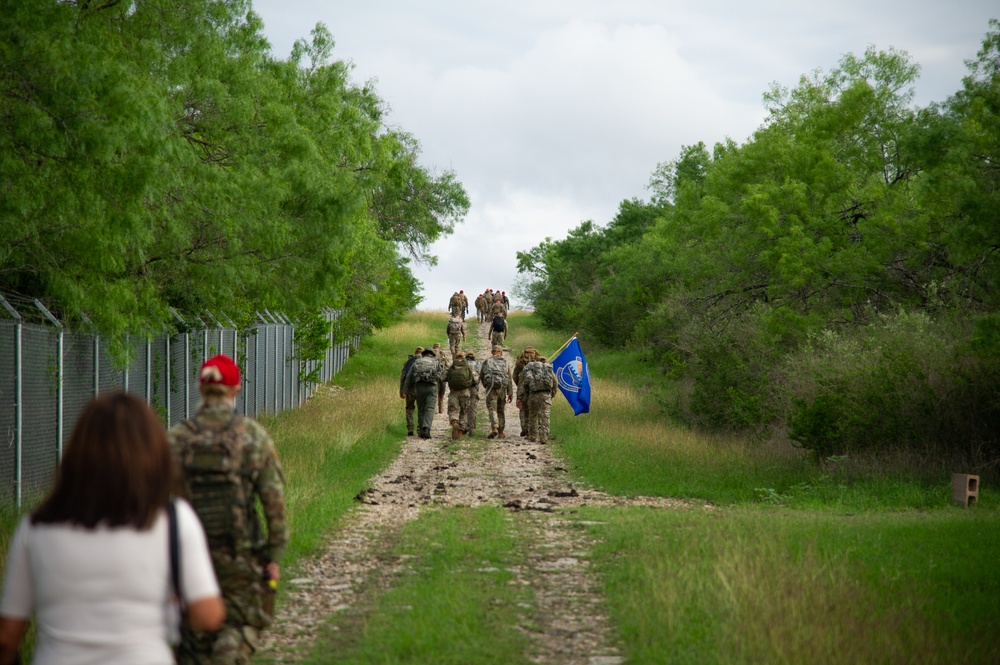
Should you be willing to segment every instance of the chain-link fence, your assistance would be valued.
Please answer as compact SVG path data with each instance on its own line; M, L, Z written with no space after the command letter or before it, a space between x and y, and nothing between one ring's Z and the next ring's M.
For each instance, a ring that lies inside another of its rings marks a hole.
M197 373L201 363L220 352L236 359L242 370L243 387L236 400L236 412L253 417L300 406L310 395L316 385L300 379L316 369L317 362L297 358L294 325L284 317L267 312L259 315L259 323L241 331L229 319L225 325L213 316L177 318L183 333L154 336L134 343L127 367L116 366L99 334L68 330L36 300L33 308L14 307L0 295L0 459L0 496L15 499L19 508L23 497L47 491L73 425L87 403L100 393L118 388L144 397L155 408L168 427L194 414L200 402ZM332 334L318 377L319 384L329 381L337 374L361 339L337 341ZM327 320L336 320L338 311L326 310Z

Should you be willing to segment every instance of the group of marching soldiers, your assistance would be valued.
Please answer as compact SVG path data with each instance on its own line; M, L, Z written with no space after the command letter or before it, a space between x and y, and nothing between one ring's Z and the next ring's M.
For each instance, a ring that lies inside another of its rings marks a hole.
M428 440L436 406L438 414L444 410L444 387L448 387L447 411L454 441L476 432L476 411L482 386L490 423L489 439L505 438L505 406L515 401L520 412L521 436L533 442L546 443L549 437L549 421L551 402L557 391L557 382L552 368L534 348L528 347L519 355L512 368L503 354L507 333L507 316L509 301L505 292L488 289L475 300L478 322L490 324L491 354L480 363L472 351L462 351L461 346L466 340L465 317L468 313L468 299L462 290L453 293L448 305L450 316L447 328L450 356L443 354L439 343L430 348L418 347L405 363L400 375L400 397L406 399L406 422L409 437L415 434L414 411L417 413L417 435Z

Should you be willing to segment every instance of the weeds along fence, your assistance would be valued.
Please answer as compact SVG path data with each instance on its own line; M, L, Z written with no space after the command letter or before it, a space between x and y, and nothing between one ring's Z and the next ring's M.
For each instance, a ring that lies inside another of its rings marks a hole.
M73 425L87 403L100 393L120 389L142 396L155 408L168 427L194 414L201 400L196 376L202 362L221 352L235 358L241 368L243 385L236 399L236 412L253 417L298 407L310 396L316 384L302 378L320 369L312 378L323 384L337 374L361 339L336 340L332 334L323 361L303 361L296 356L295 326L280 314L258 313L259 323L241 331L225 316L226 324L213 316L183 318L175 312L181 333L152 336L134 343L128 366L120 367L113 363L104 340L95 332L69 330L36 300L32 307L15 308L0 295L0 467L0 495L21 505L22 499L48 490ZM330 322L339 316L336 310L324 312Z

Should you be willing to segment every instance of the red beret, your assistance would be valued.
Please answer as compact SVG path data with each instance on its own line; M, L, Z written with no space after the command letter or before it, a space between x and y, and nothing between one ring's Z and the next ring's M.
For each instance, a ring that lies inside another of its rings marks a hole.
M235 386L240 385L240 371L236 363L229 357L223 354L219 354L204 362L199 372L199 382L209 384L220 384L228 386Z

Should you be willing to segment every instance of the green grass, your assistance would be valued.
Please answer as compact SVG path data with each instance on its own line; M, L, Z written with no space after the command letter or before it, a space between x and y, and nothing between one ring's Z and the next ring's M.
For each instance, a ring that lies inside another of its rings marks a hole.
M499 508L460 508L426 512L404 529L394 554L411 558L413 574L403 576L392 589L371 599L375 606L370 613L335 615L328 629L305 662L312 665L326 664L396 663L474 665L530 663L526 656L527 638L515 628L531 593L513 582L512 567L520 565L517 537L506 511Z
M605 583L609 605L630 663L984 663L1000 662L1000 578L997 574L996 552L1000 550L1000 532L995 513L976 511L895 514L879 513L850 517L783 509L740 508L720 510L653 511L640 509L585 509L583 513L599 540L594 561Z

